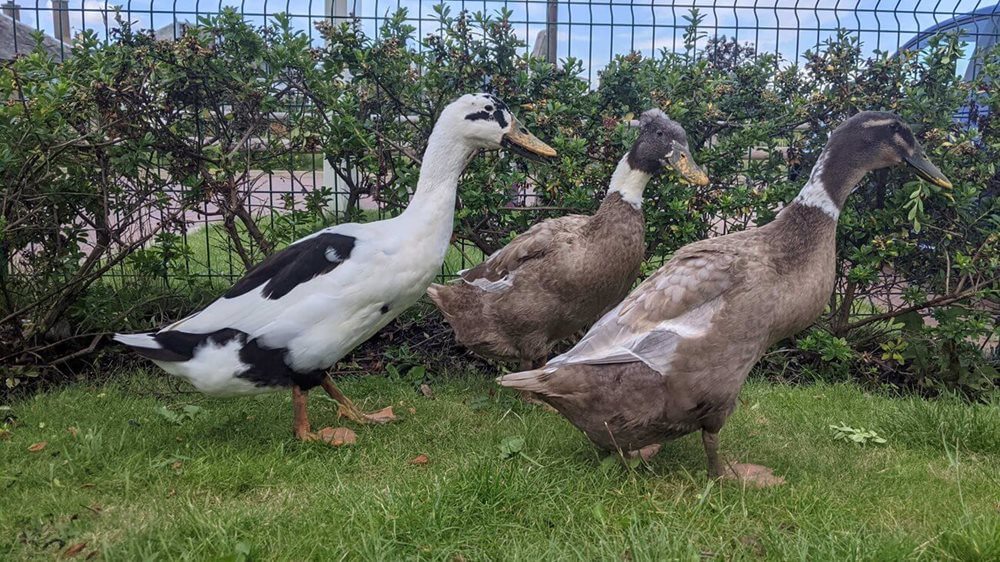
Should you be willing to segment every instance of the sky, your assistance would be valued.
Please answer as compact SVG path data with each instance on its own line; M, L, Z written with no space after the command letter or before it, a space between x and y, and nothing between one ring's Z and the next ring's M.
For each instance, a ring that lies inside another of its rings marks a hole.
M586 77L593 79L614 55L636 50L647 55L663 48L680 48L685 16L695 6L706 16L703 26L709 36L719 35L754 43L760 51L777 52L790 62L799 62L802 53L831 36L839 26L857 33L866 51L882 50L892 52L921 30L961 14L996 4L995 0L793 0L574 0L558 2L558 56L572 56L583 60ZM294 24L307 31L324 16L327 4L336 0L69 0L71 28L75 31L87 26L105 35L105 16L117 4L138 26L157 29L177 21L196 21L197 15L215 13L225 6L232 6L257 23L263 23L266 15L284 11L292 14ZM493 14L505 7L513 12L511 19L517 34L532 47L539 31L545 28L547 0L448 0L453 15L463 8ZM367 32L374 33L385 16L404 7L422 36L439 28L431 7L440 0L345 0L349 10L361 18ZM21 21L52 33L52 0L14 0L21 5Z

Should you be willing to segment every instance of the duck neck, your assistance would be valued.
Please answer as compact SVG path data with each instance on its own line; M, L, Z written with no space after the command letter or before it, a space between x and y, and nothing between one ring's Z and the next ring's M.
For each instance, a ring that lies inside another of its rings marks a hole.
M619 162L611 178L609 187L608 194L619 193L622 200L637 209L641 208L644 189L652 175L641 170L632 167L628 161L628 153Z
M414 237L425 238L429 236L440 242L443 238L445 249L452 232L457 186L460 177L467 161L474 149L462 140L445 130L435 129L430 136L422 161L417 186L401 218L412 225Z
M851 147L847 146L837 138L832 138L820 155L810 174L808 181L794 200L782 213L795 213L807 209L817 209L827 216L835 227L847 198L867 172L850 160Z
M836 228L841 210L848 196L865 175L866 171L851 160L851 149L838 139L832 137L811 172L809 179L796 198L780 212L776 220L766 227L781 232L779 236L773 237L774 243L778 244L783 254L795 263L806 264L813 258L832 262L832 255L835 250Z

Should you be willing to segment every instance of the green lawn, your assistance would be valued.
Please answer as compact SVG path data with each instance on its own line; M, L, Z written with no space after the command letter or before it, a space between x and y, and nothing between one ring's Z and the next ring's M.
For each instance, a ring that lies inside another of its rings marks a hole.
M356 427L358 444L341 448L292 440L289 394L225 400L178 392L152 372L119 377L109 386L76 385L14 403L1 417L17 417L0 448L0 560L51 558L83 542L80 558L95 552L105 559L281 559L590 560L739 559L882 560L915 559L1000 560L1000 406L875 396L848 385L783 386L754 381L743 391L744 402L723 432L723 450L730 459L766 464L788 480L786 486L760 490L706 480L700 440L695 434L668 444L650 465L632 469L603 460L585 438L560 417L517 401L481 376L447 377L432 383L436 399L421 397L410 383L374 377L346 381L342 388L369 409L392 403L403 420L386 427ZM877 430L889 442L865 447L834 440L829 425L840 423ZM314 427L336 423L333 404L313 392L311 410ZM525 439L524 454L503 460L499 446L508 436ZM172 422L156 411L163 405L178 411L187 404L202 408L190 417ZM429 457L426 467L408 464L419 453ZM29 452L30 445L47 441L40 452Z

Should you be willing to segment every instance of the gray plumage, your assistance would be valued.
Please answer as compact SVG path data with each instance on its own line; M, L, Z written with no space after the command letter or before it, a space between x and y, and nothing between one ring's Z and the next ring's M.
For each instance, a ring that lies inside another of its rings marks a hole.
M583 329L619 302L628 292L639 273L645 250L645 228L640 205L642 191L651 176L667 165L677 167L669 158L684 159L689 166L685 175L705 184L707 179L691 158L684 129L657 109L642 114L640 134L613 174L610 191L594 216L572 215L547 220L535 225L477 266L463 273L457 282L449 285L432 285L427 292L453 328L459 342L483 356L504 359L520 359L522 364L544 358L556 343Z
M734 408L745 377L769 346L811 325L822 312L832 292L835 279L835 235L838 213L850 192L868 171L908 162L924 177L946 188L951 185L927 159L909 129L893 114L866 112L849 119L833 133L807 185L771 224L694 243L679 249L670 261L639 285L620 305L599 320L575 347L539 369L500 377L500 385L533 392L564 415L597 445L608 450L633 451L702 429L711 476L722 475L717 453L717 434Z

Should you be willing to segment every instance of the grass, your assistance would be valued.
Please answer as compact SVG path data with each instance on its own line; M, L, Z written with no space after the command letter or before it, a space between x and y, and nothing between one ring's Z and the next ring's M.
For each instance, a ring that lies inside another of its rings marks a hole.
M160 374L139 372L102 386L79 384L14 403L5 414L17 417L9 435L0 444L0 560L50 558L84 542L80 556L95 552L105 559L413 559L458 560L512 559L661 560L737 559L884 560L911 559L1000 560L1000 407L871 395L849 385L784 386L752 381L743 391L743 402L723 432L723 450L730 459L766 464L789 481L784 487L760 490L706 480L700 440L695 434L667 444L651 465L631 469L603 459L581 434L560 417L515 400L482 376L466 375L432 382L436 399L423 398L408 382L376 377L346 380L343 389L371 408L394 404L403 421L384 427L356 427L358 444L340 449L290 438L290 397L283 393L228 401L173 391ZM830 423L875 429L888 443L863 447L833 439ZM313 392L311 410L314 426L336 424L333 405ZM501 459L499 446L508 436L525 439L524 455ZM156 409L165 405L178 413L183 405L198 405L188 417L171 422ZM427 466L408 464L419 453L430 457ZM29 445L46 440L41 452L28 452Z

